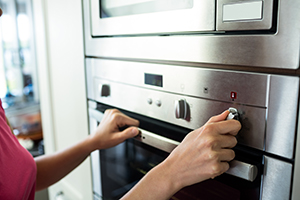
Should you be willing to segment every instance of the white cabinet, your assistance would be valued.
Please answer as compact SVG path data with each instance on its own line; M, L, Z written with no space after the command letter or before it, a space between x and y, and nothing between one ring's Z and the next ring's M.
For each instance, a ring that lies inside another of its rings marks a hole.
M45 149L47 154L63 149L85 138L88 134L88 126L84 69L84 56L83 33L82 10L82 2L79 0L33 0L35 23L35 33L37 41L37 57L41 102L41 106L45 145ZM51 200L59 199L86 200L92 199L92 189L90 160L88 158L76 169L59 182L49 188L49 195Z

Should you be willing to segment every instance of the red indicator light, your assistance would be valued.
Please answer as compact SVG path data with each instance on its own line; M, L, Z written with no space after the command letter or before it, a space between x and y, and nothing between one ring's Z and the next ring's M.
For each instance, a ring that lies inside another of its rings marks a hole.
M236 99L237 97L237 93L235 92L231 92L231 99Z

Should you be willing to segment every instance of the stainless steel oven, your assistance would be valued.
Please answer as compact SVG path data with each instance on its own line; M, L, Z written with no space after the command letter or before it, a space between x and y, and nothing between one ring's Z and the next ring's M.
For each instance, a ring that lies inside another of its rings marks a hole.
M238 135L238 144L235 149L237 156L228 172L214 180L209 180L182 190L172 199L196 199L200 197L204 199L260 199L264 200L275 199L291 199L295 200L300 198L300 141L298 123L300 41L300 1L290 0L123 0L83 0L84 14L86 71L91 131L100 122L103 111L108 108L116 108L141 121L142 137L129 140L116 148L92 153L95 198L116 199L135 184L150 168L161 162L189 131L203 125L211 116L231 107L237 109L242 123L242 129Z
M130 189L146 172L164 159L172 149L176 147L188 132L203 125L210 117L232 107L238 110L243 128L238 135L238 145L235 149L237 155L235 160L231 163L231 169L225 174L217 178L186 188L175 195L172 199L196 199L200 198L209 199L289 199L292 186L294 160L296 123L298 103L299 77L259 73L254 73L170 65L94 58L87 58L86 61L89 108L91 131L101 122L102 113L109 108L117 108L126 114L140 120L141 137L127 141L114 148L96 152L92 155L95 198L117 199Z

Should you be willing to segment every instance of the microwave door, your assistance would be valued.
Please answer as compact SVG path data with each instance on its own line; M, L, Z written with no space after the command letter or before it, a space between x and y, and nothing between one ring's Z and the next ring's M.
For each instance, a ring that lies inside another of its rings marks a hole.
M92 37L120 35L159 34L173 33L192 32L213 31L216 29L215 16L216 5L215 1L209 0L184 0L186 1L178 0L169 1L163 0L158 1L156 0L128 0L124 1L112 0L90 0L90 12L92 26L91 29Z

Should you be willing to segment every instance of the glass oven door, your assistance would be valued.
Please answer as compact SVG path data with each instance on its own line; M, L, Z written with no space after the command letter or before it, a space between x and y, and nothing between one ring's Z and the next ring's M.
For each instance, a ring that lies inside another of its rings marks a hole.
M92 26L91 31L93 37L101 36L124 35L149 34L160 34L175 33L188 32L211 31L215 30L215 12L216 8L215 1L209 0L141 0L90 0L90 12Z
M135 138L126 141L112 148L93 152L92 157L94 195L95 199L118 199L131 189L146 173L166 158L169 153L161 150L145 143L146 140ZM171 199L193 199L199 199L199 197L205 200L224 199L239 200L237 199L255 200L260 199L261 177L263 170L263 155L258 151L238 145L235 149L236 155L236 162L246 164L248 168L255 165L256 172L255 176L245 177L241 174L242 168L239 168L239 172L228 172L216 178L205 181L185 188L176 193ZM175 143L182 140L185 136L191 130L163 122L134 113L119 109L124 113L140 121L140 129L145 132L155 133L158 137L167 138ZM95 108L89 108L89 117L97 120L99 124L105 110L113 107L93 102ZM142 135L148 138L148 134ZM93 124L94 128L98 125Z

